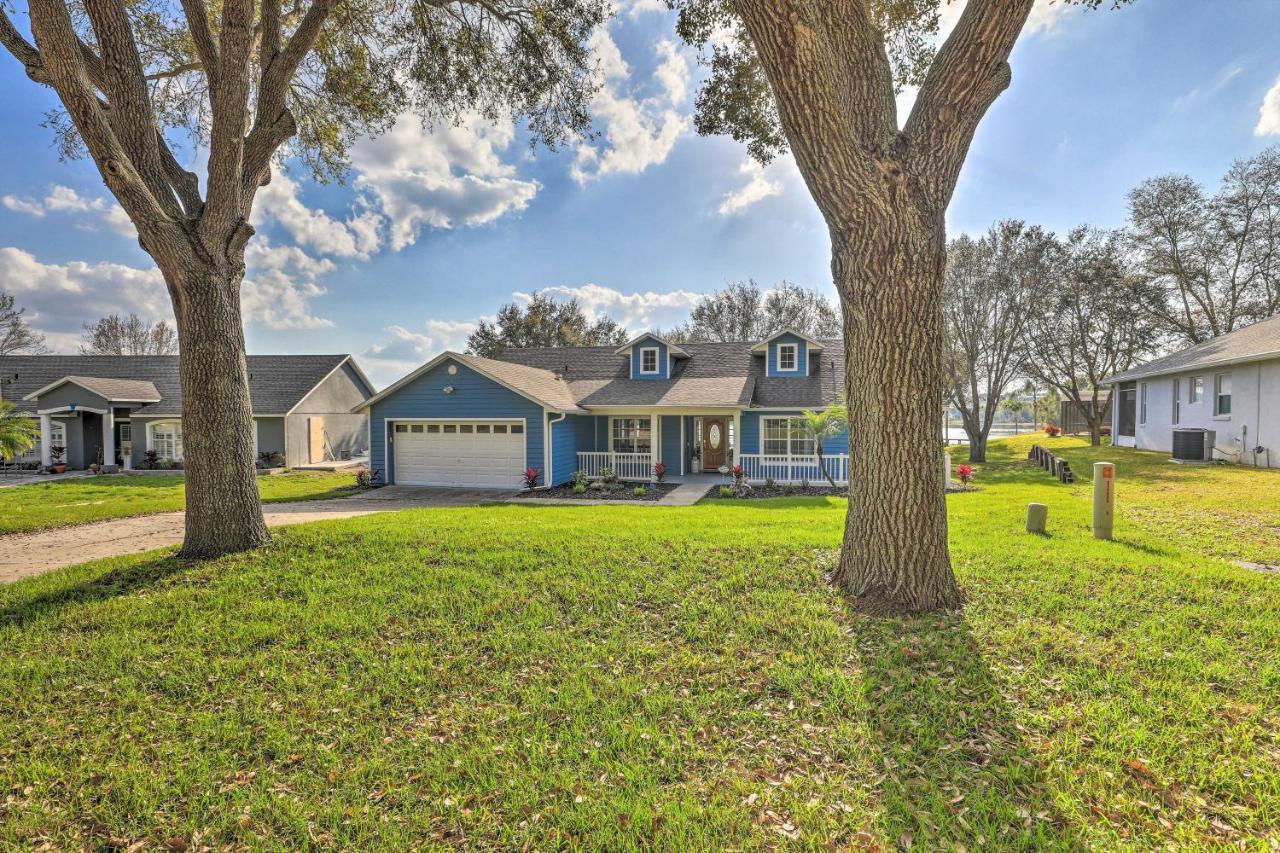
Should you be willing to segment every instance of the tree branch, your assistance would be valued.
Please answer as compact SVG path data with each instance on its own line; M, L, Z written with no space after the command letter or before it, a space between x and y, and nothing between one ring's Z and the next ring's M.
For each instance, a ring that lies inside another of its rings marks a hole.
M182 212L172 191L158 146L154 115L147 86L144 67L133 35L132 26L121 0L85 0L85 7L91 20L101 53L104 72L102 84L110 106L108 117L118 139L156 200L169 216L180 219Z
M211 98L216 89L219 64L219 53L209 21L207 9L204 0L180 0L197 54L205 71L209 83Z
M30 0L29 8L42 68L48 77L48 82L57 92L108 186L138 229L144 247L154 242L171 220L134 166L103 111L85 65L82 50L67 9L62 0Z
M250 91L250 55L253 38L253 0L225 0L223 7L217 85L211 91L212 109L207 186L207 199L200 225L200 233L207 251L217 257L229 250L234 233L246 219L241 190L245 141L244 134L248 116L248 102Z
M941 212L950 199L976 129L990 106L1011 81L1011 71L1007 60L1030 12L1034 0L970 0L953 32L939 51L929 71L904 130L912 173L921 177L923 189L932 195L934 206Z

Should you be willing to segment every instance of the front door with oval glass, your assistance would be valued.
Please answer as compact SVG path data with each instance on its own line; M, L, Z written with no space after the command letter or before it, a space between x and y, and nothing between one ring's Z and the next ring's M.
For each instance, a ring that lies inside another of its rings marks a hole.
M726 464L726 453L727 435L726 422L724 418L703 418L702 453L702 469L708 471L713 471Z

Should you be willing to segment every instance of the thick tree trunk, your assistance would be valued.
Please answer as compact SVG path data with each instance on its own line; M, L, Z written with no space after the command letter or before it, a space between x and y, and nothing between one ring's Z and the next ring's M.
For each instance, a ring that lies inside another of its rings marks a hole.
M968 461L971 463L985 463L988 438L987 433L969 433L969 457Z
M1092 446L1096 447L1101 445L1101 424L1097 423L1091 423L1089 426L1091 447Z
M205 558L251 549L270 540L262 512L253 455L254 438L239 293L243 264L203 264L197 260L166 276L173 296L179 337L186 503L186 532L180 555L187 558Z
M853 597L858 608L871 613L909 613L954 609L962 603L962 593L951 570L948 551L945 495L938 476L942 461L936 426L943 402L941 286L945 257L945 234L942 219L905 211L878 224L864 222L842 234L832 231L834 280L842 295L850 440L850 500L837 580Z

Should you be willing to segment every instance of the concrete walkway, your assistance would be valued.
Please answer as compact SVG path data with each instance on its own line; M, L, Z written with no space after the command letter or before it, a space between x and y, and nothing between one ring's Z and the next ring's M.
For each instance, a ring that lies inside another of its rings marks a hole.
M184 514L179 511L110 520L29 533L0 536L0 585L55 569L99 559L138 553L181 544L184 532ZM427 507L467 506L504 500L511 493L486 490L434 489L399 486L389 486L346 498L264 504L264 516L269 527L362 516L378 513Z

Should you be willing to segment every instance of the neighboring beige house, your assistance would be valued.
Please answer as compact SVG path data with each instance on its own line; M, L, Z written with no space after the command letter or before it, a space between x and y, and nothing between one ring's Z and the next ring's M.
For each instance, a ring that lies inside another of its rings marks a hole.
M1196 441L1191 431L1202 431L1210 444L1206 453L1214 459L1254 466L1280 468L1280 314L1109 378L1115 404L1112 412L1113 444L1172 453L1176 434L1184 445Z
M142 467L148 451L154 451L158 458L180 463L184 455L178 356L51 356L0 356L0 398L15 403L19 411L41 420L41 442L26 455L28 460L50 465L50 446L65 447L65 463L75 470L95 463L129 469ZM368 456L367 416L351 412L375 391L350 355L247 356L251 400L255 427L255 453L279 452L289 467Z

